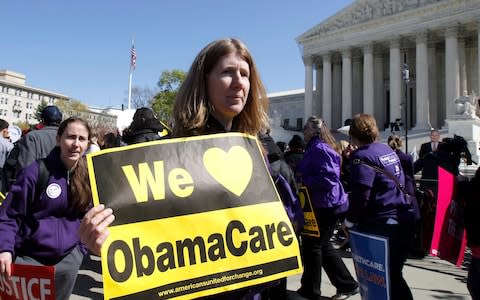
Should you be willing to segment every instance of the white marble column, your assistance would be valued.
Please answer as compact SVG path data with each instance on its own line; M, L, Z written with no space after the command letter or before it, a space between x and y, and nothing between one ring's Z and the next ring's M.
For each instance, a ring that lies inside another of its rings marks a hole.
M314 98L313 110L313 114L320 116L322 115L322 97L323 87L322 89L323 81L323 67L321 63L322 62L317 62L316 65L316 79L315 92L316 96Z
M331 55L327 54L323 56L323 71L322 98L322 118L327 124L331 124L332 104L332 76Z
M434 44L428 46L427 50L429 74L429 95L430 99L429 103L429 116L428 123L431 128L439 128L439 119L444 118L440 112L440 107L442 107L444 103L439 103L438 99L443 98L443 88L439 93L438 81L441 76L443 77L443 74L439 75L438 72L441 71L441 68L437 66L437 52Z
M304 121L308 119L312 114L313 89L313 61L312 57L304 57L303 59L305 67L305 91L304 98L305 96L304 107Z
M430 129L429 122L429 89L428 66L427 39L427 32L422 32L417 34L416 41L416 122L415 129Z
M467 80L467 71L466 62L465 43L465 39L463 38L459 38L458 41L458 50L459 72L459 80L460 84L459 87L459 91L460 95L462 95L466 92L468 95Z
M454 101L460 96L459 67L458 55L457 34L457 29L452 27L446 30L445 43L445 99L446 117L450 116L455 114L455 105Z
M403 119L401 114L402 110L401 103L401 65L400 48L400 44L398 40L390 41L390 70L389 74L390 82L390 122L394 122L398 118Z
M351 52L348 48L342 51L342 104L341 109L342 123L347 119L352 117L352 69Z
M374 114L374 68L373 49L373 45L368 45L363 48L364 57L363 58L364 63L363 70L363 109L364 113L369 114L373 116Z
M386 114L385 85L384 78L384 62L383 55L380 53L374 55L374 80L376 83L374 86L375 90L374 91L374 115L377 121L377 124L381 130L383 129L386 121L389 117Z

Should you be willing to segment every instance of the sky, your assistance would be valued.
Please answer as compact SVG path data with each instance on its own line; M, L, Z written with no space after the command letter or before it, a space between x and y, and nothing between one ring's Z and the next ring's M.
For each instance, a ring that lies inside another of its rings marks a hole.
M26 75L26 85L62 94L94 107L116 107L127 106L131 46L133 38L137 55L136 68L132 75L132 87L155 89L162 71L177 69L187 71L198 52L211 41L226 37L235 37L241 39L251 52L268 93L304 88L304 68L299 47L295 39L353 2L352 0L243 0L239 1L219 0L144 0L133 1L119 0L88 0L76 1L54 0L41 1L35 0L3 0L0 12L1 25L0 69L6 69Z

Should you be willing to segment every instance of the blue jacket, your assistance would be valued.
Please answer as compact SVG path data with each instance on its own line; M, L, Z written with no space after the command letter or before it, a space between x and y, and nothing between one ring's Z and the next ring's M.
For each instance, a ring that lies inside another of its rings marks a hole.
M309 142L305 150L303 158L298 164L297 169L301 174L303 183L308 189L312 205L317 208L338 208L337 213L347 212L348 208L348 197L344 190L340 180L341 158L339 154L326 143L315 135Z
M53 264L81 244L77 232L83 215L73 210L69 197L70 192L67 180L67 171L60 159L60 149L56 146L47 157L45 163L50 174L47 183L46 190L36 191L36 185L39 169L37 160L22 170L4 202L0 207L0 252L11 252L14 257L19 255L32 257L45 264Z

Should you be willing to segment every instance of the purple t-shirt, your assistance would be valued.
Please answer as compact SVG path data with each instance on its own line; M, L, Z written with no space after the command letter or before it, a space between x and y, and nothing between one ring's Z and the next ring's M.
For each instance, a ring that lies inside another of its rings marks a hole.
M399 189L395 181L366 164L374 165L395 176L402 185L404 184L404 176L400 161L397 155L389 146L379 143L374 143L362 146L352 153L351 159L350 182L353 187L361 185L363 190L370 189L369 199L365 199L360 195L353 193L351 199L349 212L347 217L350 222L359 223L365 222L369 223L378 222L383 222L390 218L397 220L397 209L405 203L403 192Z

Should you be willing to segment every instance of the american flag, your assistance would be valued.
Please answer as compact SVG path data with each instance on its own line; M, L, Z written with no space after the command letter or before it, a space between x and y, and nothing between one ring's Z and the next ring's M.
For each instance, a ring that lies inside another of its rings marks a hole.
M136 51L134 46L132 43L131 56L131 69L134 70L135 70L136 66Z

